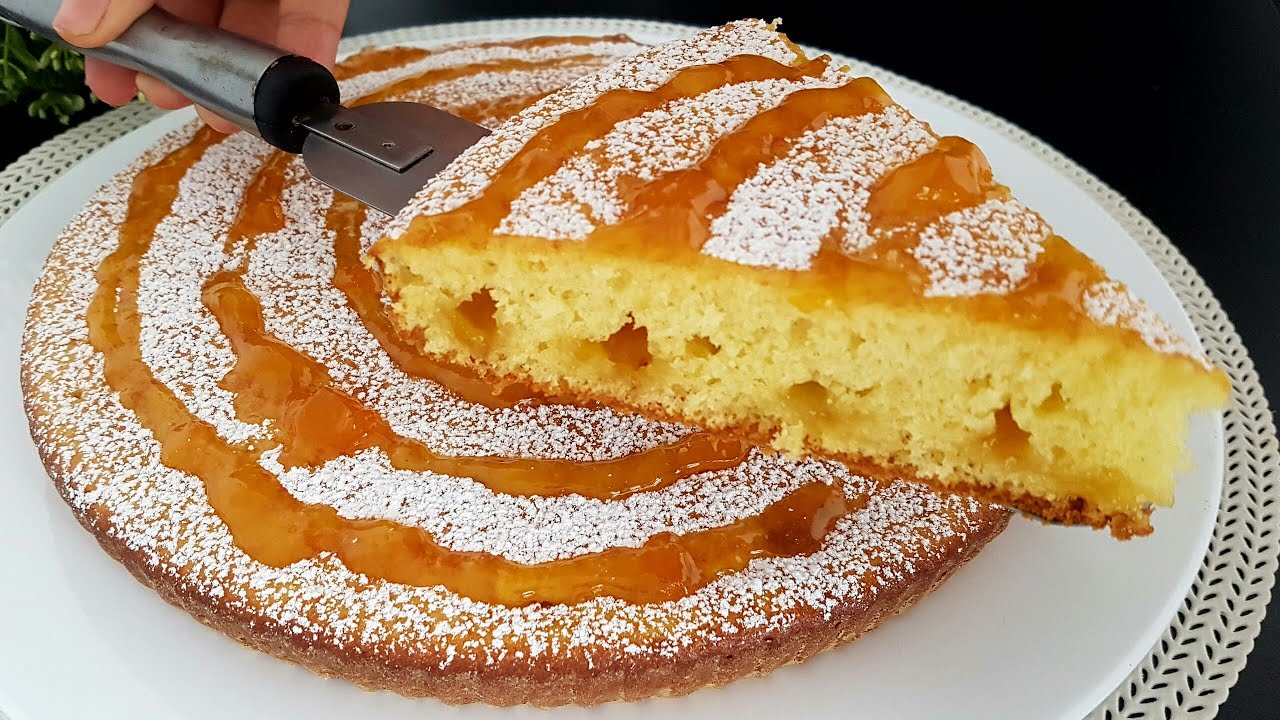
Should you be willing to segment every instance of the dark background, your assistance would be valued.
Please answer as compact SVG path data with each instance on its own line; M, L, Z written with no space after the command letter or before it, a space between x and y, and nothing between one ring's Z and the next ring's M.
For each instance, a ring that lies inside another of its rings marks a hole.
M742 17L784 18L783 29L796 41L861 58L968 100L1027 129L1087 168L1125 196L1167 234L1204 277L1241 334L1273 399L1280 376L1280 315L1275 284L1280 274L1280 11L1264 0L1184 2L911 2L773 3L580 0L576 2L353 0L347 34L422 23L506 16L577 15L642 17L711 25ZM1280 718L1280 620L1269 620L1219 718L1244 720ZM52 128L0 113L7 139L0 148L0 166L51 134Z

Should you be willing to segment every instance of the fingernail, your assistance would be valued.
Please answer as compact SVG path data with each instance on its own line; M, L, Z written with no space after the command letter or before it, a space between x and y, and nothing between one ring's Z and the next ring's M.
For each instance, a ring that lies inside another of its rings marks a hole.
M64 0L55 16L53 23L54 28L62 35L68 38L81 37L90 34L95 31L105 15L109 4L109 0Z

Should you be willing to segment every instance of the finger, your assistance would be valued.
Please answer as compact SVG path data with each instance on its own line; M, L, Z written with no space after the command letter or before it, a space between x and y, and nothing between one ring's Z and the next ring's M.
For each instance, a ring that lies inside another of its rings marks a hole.
M136 79L137 89L143 93L150 102L161 109L174 110L190 105L191 101L165 83L149 75L139 73Z
M95 47L100 46L116 38L154 4L153 0L63 0L53 21L53 26L67 42L80 47Z
M111 64L101 60L87 59L85 65L85 75L86 83L97 97L108 104L114 106L125 105L137 96L136 73L132 70Z
M219 0L158 0L157 5L175 16L193 23L204 25L216 25L221 15L223 3Z
M218 26L231 32L263 42L275 43L277 18L276 3L265 0L225 0Z
M332 69L336 57L338 44L348 11L348 0L279 0L279 16L276 34L276 43L283 48L312 59Z
M238 132L239 128L233 124L204 107L196 106L196 112L203 121L213 129L224 134L231 134Z

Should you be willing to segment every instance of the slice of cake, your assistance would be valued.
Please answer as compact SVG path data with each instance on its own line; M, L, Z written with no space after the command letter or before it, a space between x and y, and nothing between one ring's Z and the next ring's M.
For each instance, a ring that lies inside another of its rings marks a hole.
M431 355L541 389L744 435L785 451L838 458L859 471L904 476L1009 505L1058 522L1108 526L1117 538L1149 533L1151 506L1172 504L1174 475L1189 464L1184 445L1188 414L1224 404L1229 382L1141 302L996 183L981 151L963 138L939 137L869 79L856 77L824 57L808 59L769 23L743 20L653 49L587 77L525 110L452 164L417 196L372 251L400 322Z

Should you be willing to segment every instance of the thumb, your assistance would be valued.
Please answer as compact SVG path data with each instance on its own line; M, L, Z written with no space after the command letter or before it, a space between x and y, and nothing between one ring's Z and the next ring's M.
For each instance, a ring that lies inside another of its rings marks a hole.
M116 38L138 18L155 4L155 0L63 0L53 21L54 27L65 41L79 47L95 47L100 46Z

